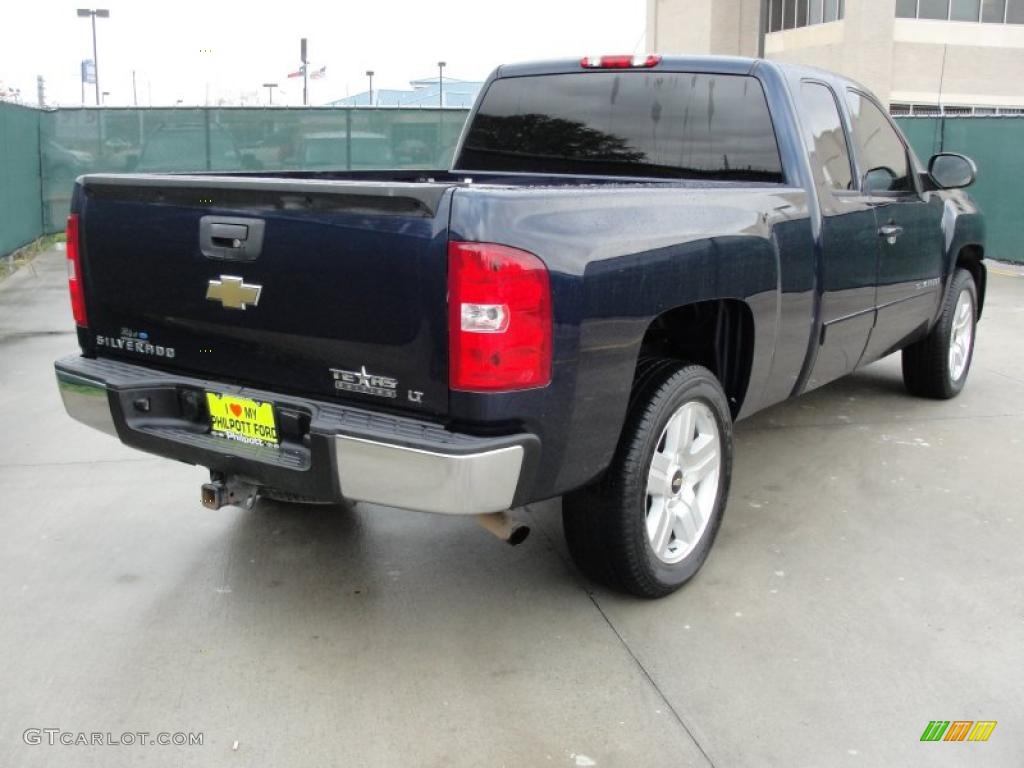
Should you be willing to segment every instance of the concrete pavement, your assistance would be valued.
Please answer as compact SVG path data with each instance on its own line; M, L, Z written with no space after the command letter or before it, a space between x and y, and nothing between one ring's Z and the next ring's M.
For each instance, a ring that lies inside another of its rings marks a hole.
M264 502L254 511L205 511L197 501L203 470L133 452L65 417L53 380L51 360L75 350L61 254L50 253L0 285L0 518L0 766L786 766L1019 766L1024 763L1024 472L1024 279L993 274L970 382L960 399L939 404L903 394L897 357L740 424L731 502L715 549L701 574L677 595L647 603L597 589L575 574L562 543L557 501L529 508L535 535L513 550L464 519L411 514L373 506L310 509ZM203 746L26 746L28 728L58 728L70 732L203 732ZM999 721L987 743L920 743L922 731L932 719Z

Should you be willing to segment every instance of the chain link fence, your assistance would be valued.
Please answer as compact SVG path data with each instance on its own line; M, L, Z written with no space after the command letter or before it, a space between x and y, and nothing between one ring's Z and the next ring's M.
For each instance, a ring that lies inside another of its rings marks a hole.
M0 256L42 235L62 230L75 177L87 172L145 172L406 169L435 169L448 167L468 111L456 109L278 108L74 108L43 111L0 102ZM1024 250L1019 243L1017 222L1024 194L1018 180L1024 177L1024 116L943 116L896 118L923 162L937 151L957 151L972 157L979 167L979 181L970 191L987 215L989 257L1010 261L1024 262Z
M43 217L41 187L40 150L40 118L44 113L33 109L0 102L0 258L43 235Z
M978 167L978 180L968 191L986 216L986 257L1005 261L1024 262L1024 247L1021 243L1020 213L1024 199L1024 189L1019 181L1024 177L1024 116L943 116L939 117L901 117L896 120L921 159L925 164L931 155L942 151L962 153L972 158Z
M89 172L163 172L410 169L448 168L467 113L460 109L313 108L140 108L62 109L41 114L39 138L41 152L43 217L47 232L62 228L75 176Z

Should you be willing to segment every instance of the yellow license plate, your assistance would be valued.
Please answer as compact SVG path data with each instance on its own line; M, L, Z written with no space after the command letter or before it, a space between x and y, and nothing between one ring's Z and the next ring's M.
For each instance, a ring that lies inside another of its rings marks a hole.
M206 395L210 418L211 431L215 434L249 444L266 445L277 445L279 441L274 416L272 404L249 399L207 392Z

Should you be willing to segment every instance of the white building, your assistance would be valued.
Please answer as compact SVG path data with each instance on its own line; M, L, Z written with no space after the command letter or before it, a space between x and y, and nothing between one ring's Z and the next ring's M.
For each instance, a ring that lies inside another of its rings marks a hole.
M864 83L897 112L932 112L941 107L954 112L1018 111L1024 107L1024 0L647 0L647 40L650 51L671 54L717 54L757 56L831 69Z

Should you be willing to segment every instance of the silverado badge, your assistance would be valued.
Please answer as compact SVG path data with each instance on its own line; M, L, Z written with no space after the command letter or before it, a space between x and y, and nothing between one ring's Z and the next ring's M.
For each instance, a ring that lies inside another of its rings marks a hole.
M257 306L262 289L261 285L245 283L242 277L221 275L219 279L213 279L209 280L206 297L210 301L220 301L225 308L245 310L248 305Z

